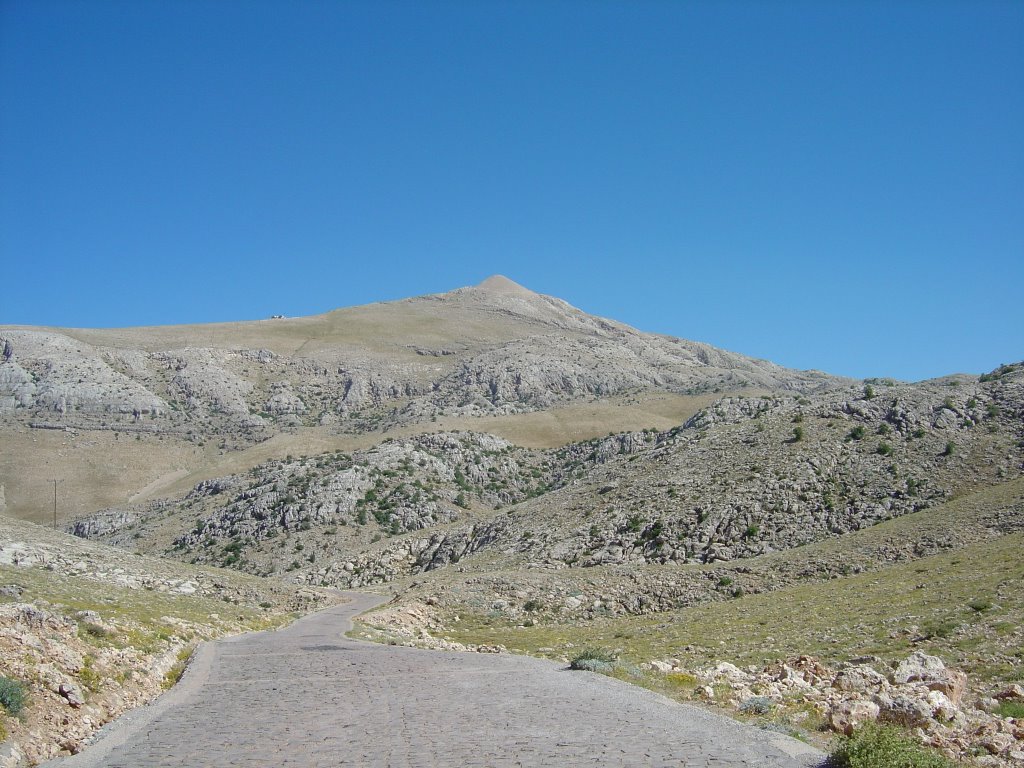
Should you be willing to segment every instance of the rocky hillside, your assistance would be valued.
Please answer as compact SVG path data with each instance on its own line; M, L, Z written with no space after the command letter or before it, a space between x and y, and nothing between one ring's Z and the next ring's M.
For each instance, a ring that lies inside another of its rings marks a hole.
M341 553L356 553L384 539L404 540L403 533L448 529L460 523L474 524L492 517L495 512L577 480L594 467L625 451L635 451L655 442L654 431L611 436L550 451L523 449L492 435L476 433L429 433L402 440L389 439L373 448L348 454L337 452L265 462L246 473L202 482L181 500L163 500L106 511L77 519L69 529L76 535L126 547L161 548L170 555L267 574L281 567L304 574L319 556L334 559ZM304 552L289 565L280 562L292 552Z
M745 398L725 397L672 431L626 433L546 451L522 449L489 435L441 433L394 441L351 455L334 453L262 464L246 474L200 484L186 498L117 509L77 521L74 532L149 551L157 546L173 557L263 573L285 570L306 583L348 586L380 583L457 563L461 569L569 568L740 560L837 536L927 508L964 492L1019 476L1024 469L1024 368L1014 365L980 380L960 377L911 385L877 382L814 394Z

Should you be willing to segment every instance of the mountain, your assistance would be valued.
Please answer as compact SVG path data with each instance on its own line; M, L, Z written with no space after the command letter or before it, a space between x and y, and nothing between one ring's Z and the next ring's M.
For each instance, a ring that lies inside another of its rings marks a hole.
M762 725L820 740L819 729L849 731L856 718L900 723L951 757L1004 768L1014 762L1024 730L1014 725L1024 631L1020 550L1024 525L1024 362L980 376L953 375L925 382L858 381L783 368L695 342L640 332L495 276L474 287L307 317L195 326L98 330L0 327L0 505L9 515L0 543L16 594L64 603L81 575L99 571L118 582L141 569L168 574L164 582L133 578L144 592L195 581L210 597L264 609L329 586L385 590L395 599L362 622L359 632L382 641L453 649L507 647L587 664L678 698L701 698L762 718ZM54 523L79 537L67 538L9 517ZM31 584L16 570L46 550ZM0 617L2 633L24 612L8 606ZM131 567L106 568L119 551Z
M533 292L499 275L476 286L434 295L339 310L312 317L188 326L117 329L70 329L0 326L0 427L13 453L0 456L0 478L9 512L38 520L46 519L46 480L65 477L63 514L88 512L168 485L217 463L231 470L229 453L246 469L261 459L309 444L346 449L379 441L344 439L389 430L418 431L424 423L463 428L482 418L506 420L485 430L520 436L541 425L533 440L553 444L628 428L667 426L690 415L716 392L817 391L843 382L822 373L795 371L695 342L646 333L583 312L558 299ZM591 405L590 428L581 433L578 408ZM266 451L238 460L237 453L275 439ZM536 416L570 410L566 420ZM60 452L74 455L73 461L52 460ZM46 429L64 434L42 436Z

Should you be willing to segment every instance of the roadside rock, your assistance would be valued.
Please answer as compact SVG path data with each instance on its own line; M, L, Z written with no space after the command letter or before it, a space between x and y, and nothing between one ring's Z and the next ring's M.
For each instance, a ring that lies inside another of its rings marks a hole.
M69 705L75 708L81 707L85 703L85 699L80 689L75 684L67 682L62 682L58 687L57 693L65 699Z
M833 707L828 716L828 723L832 730L848 735L852 733L856 728L864 723L877 720L880 713L880 706L873 701L860 699L850 699L841 701Z
M944 693L955 705L959 704L966 686L966 675L958 670L947 669L940 658L915 651L912 655L898 665L892 675L892 682L896 684L921 683L930 689Z

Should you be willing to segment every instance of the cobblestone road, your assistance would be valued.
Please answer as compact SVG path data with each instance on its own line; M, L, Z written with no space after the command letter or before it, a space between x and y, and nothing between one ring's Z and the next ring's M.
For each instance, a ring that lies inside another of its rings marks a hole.
M136 712L106 731L98 742L80 755L48 764L65 768L114 768L258 766L317 768L348 766L397 768L535 766L651 766L793 768L817 765L823 757L799 742L739 724L696 708L679 704L598 674L568 671L553 663L518 656L446 653L364 643L344 638L352 616L379 602L379 597L353 595L353 602L304 618L283 631L248 635L204 646L180 685L152 706Z

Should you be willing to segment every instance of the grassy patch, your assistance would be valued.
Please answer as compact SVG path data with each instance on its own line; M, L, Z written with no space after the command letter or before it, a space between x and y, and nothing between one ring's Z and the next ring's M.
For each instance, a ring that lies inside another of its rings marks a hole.
M866 725L843 739L830 756L830 768L954 768L954 763L939 754L918 745L904 732L894 726Z
M959 550L860 574L651 615L602 618L579 624L537 622L528 628L498 615L459 611L459 621L450 623L447 638L468 644L502 644L514 651L570 659L583 647L609 648L623 660L638 662L675 657L691 668L726 659L739 665L762 664L800 654L810 654L832 663L869 653L890 659L903 658L915 649L939 656L980 680L1012 680L1024 661L1017 635L1024 621L1024 564L1019 553L1024 550L1024 534L1016 533ZM980 595L994 596L983 612L970 605Z
M995 712L1001 717L1019 719L1024 719L1024 702L1014 701L1002 701L999 705Z
M162 686L165 690L169 689L178 683L184 674L195 650L195 646L186 646L178 652L175 662L166 673L162 682Z
M230 604L208 597L178 594L138 588L134 589L100 581L62 575L51 571L0 565L0 579L3 583L19 585L24 591L19 601L42 600L51 604L52 609L70 616L80 611L94 611L102 616L107 625L103 626L87 621L79 622L79 636L91 645L121 647L133 646L145 652L151 652L163 647L172 637L190 634L181 624L168 623L166 617L192 624L222 627L226 630L260 630L283 623L290 615L271 615L255 606ZM0 597L0 602L14 599Z

